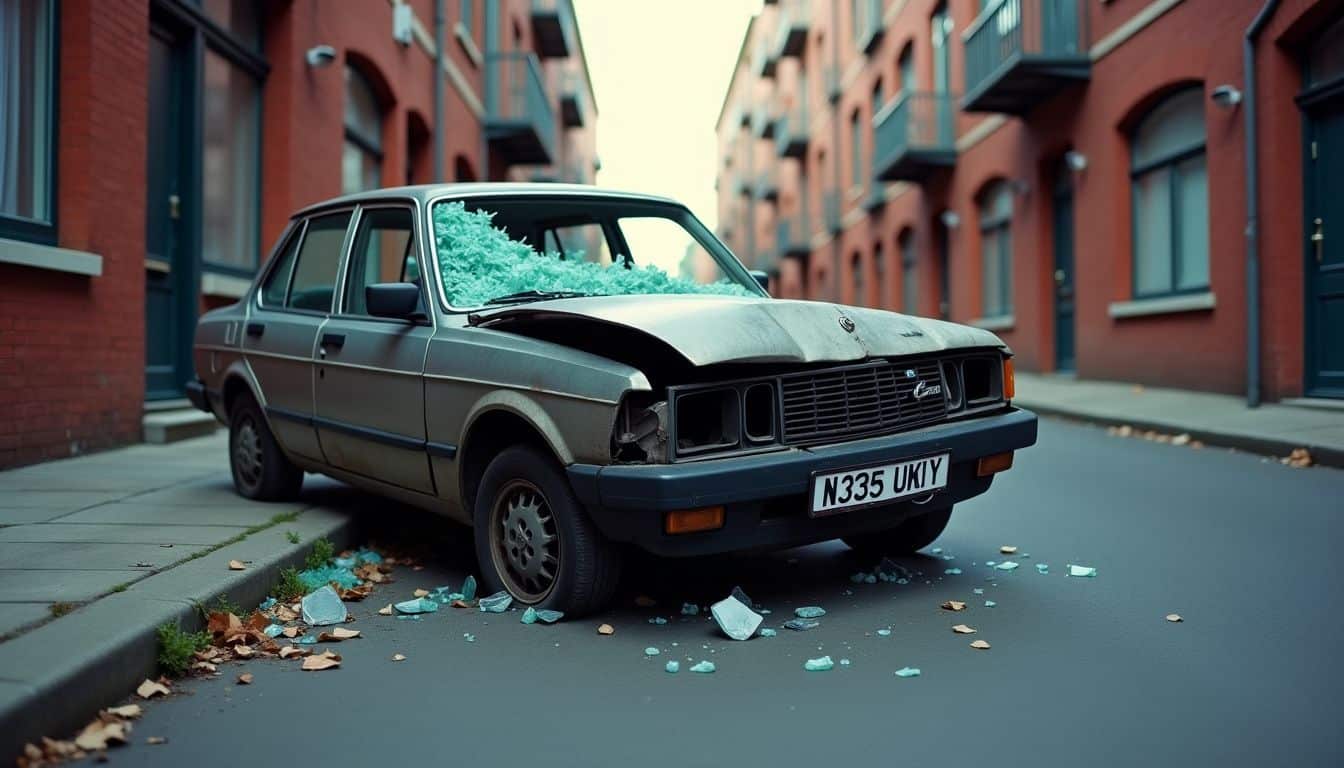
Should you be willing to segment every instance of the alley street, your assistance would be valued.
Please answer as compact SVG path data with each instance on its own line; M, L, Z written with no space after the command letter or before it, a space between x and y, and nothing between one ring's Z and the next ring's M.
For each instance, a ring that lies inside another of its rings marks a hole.
M378 616L375 609L420 587L460 584L473 565L466 531L370 498L360 507L382 543L435 541L423 571L397 570L397 581L351 609L364 636L337 647L346 660L338 670L307 674L292 662L251 662L252 686L235 686L233 666L219 679L188 683L188 695L152 705L136 728L136 746L115 755L119 764L179 766L202 755L246 754L262 763L371 764L391 758L405 764L520 765L539 755L550 765L852 765L898 760L915 764L1339 764L1344 757L1344 730L1328 702L1344 669L1333 643L1342 635L1339 556L1344 475L1334 469L1291 469L1255 456L1107 436L1104 430L1046 420L1039 441L987 494L958 509L937 554L904 561L926 575L910 585L849 583L850 573L870 567L837 542L765 555L673 562L640 559L630 570L618 610L552 626L519 624L517 612L497 615L446 609L415 622ZM683 600L706 606L738 584L772 612L765 626L778 627L800 605L825 607L820 628L737 643L723 638L705 616L681 617ZM1010 574L988 568L1003 544L1018 545L1021 567ZM830 672L805 672L803 662L828 653L838 665ZM1069 562L1097 567L1097 578L1065 577ZM687 671L702 658L718 665L710 676ZM968 603L956 614L938 608L948 598ZM652 609L633 606L638 593L658 599ZM906 666L922 669L919 678L893 675ZM612 637L595 634L602 621L616 626ZM951 632L961 622L977 629L975 636ZM668 659L681 660L680 674L663 671ZM167 737L164 746L145 746L148 736ZM989 641L989 651L968 647L975 638Z

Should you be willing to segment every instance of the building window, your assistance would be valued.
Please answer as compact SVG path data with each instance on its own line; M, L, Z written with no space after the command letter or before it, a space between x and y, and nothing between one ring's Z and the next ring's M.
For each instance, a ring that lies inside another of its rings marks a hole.
M1000 181L991 185L982 195L979 202L980 212L980 238L982 270L982 315L986 317L1012 315L1011 226L1013 201L1011 188L1006 182Z
M884 307L887 305L886 294L886 269L885 256L881 242L874 243L873 254L873 259L875 275L875 286L877 295L875 306Z
M53 3L48 0L6 0L0 3L0 236L55 243L55 170L56 150L53 111L56 100L56 63L54 53Z
M898 245L901 263L901 282L902 292L901 311L907 314L918 314L917 291L918 280L916 255L913 243L913 234L911 230L905 229L898 238Z
M261 51L261 33L260 14L256 0L199 0L206 15L238 41L253 51Z
M1144 117L1133 134L1131 152L1131 179L1133 206L1133 296L1137 298L1206 290L1209 285L1209 242L1207 177L1202 88L1192 88L1168 97Z
M898 61L898 91L906 93L915 91L915 73L913 59L913 45L907 43L900 55Z
M856 306L867 306L865 290L863 267L860 253L856 252L852 254L850 267L852 286L852 304Z
M851 113L850 122L851 176L851 187L860 187L863 183L862 158L862 125L860 112L857 108Z
M460 0L460 19L461 23L468 33L474 36L474 10L475 0Z
M883 92L883 84L880 78L876 82L872 91L871 108L871 115L874 119L882 108Z
M377 188L380 184L382 153L382 115L375 93L367 78L354 67L346 65L345 141L343 154L342 179L343 192L348 193Z
M211 49L205 51L203 79L203 222L202 257L205 264L251 272L256 268L259 248L260 154L260 86L253 77Z

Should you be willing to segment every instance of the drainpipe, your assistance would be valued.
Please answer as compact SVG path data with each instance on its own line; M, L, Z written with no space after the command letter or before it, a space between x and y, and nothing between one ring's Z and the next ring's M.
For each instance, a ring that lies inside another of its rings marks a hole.
M1256 80L1256 62L1255 58L1257 38L1279 5L1279 0L1268 0L1246 31L1243 46L1243 60L1246 182L1247 197L1246 252L1247 341L1247 407L1257 408L1261 401L1261 389L1260 266L1258 220L1259 216L1258 195L1259 189L1258 166Z
M842 170L842 153L840 149L841 135L839 98L832 100L828 91L826 97L830 103L832 133L833 181L833 191L838 216L843 214L845 197L841 182ZM842 298L841 275L842 250L841 243L843 226L841 231L832 235L832 298L835 303L840 303ZM832 45L832 65L838 85L842 80L843 74L839 68L840 58L840 10L838 2L832 2ZM826 216L826 197L823 193L823 223ZM823 88L830 88L823 71Z
M446 0L436 0L434 13L435 67L433 94L434 126L433 149L433 173L435 182L445 181L445 150L444 85L443 70L445 51Z

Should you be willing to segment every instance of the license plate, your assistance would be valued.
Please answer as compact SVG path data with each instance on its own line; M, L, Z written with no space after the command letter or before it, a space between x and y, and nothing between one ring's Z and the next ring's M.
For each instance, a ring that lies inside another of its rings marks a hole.
M812 516L831 514L853 508L888 502L928 493L946 487L949 459L949 454L944 453L895 463L814 475L812 480L811 511Z

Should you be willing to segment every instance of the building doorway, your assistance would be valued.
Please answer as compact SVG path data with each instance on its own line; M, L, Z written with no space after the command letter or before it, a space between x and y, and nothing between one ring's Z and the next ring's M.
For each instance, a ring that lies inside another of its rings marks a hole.
M1075 368L1075 310L1074 287L1074 204L1073 171L1062 161L1057 171L1052 196L1053 282L1055 357L1055 370L1061 372L1072 372Z
M1344 54L1344 16L1328 27L1309 50L1304 81L1307 89L1298 97L1305 123L1304 167L1305 251L1305 320L1304 391L1308 396L1344 398Z

